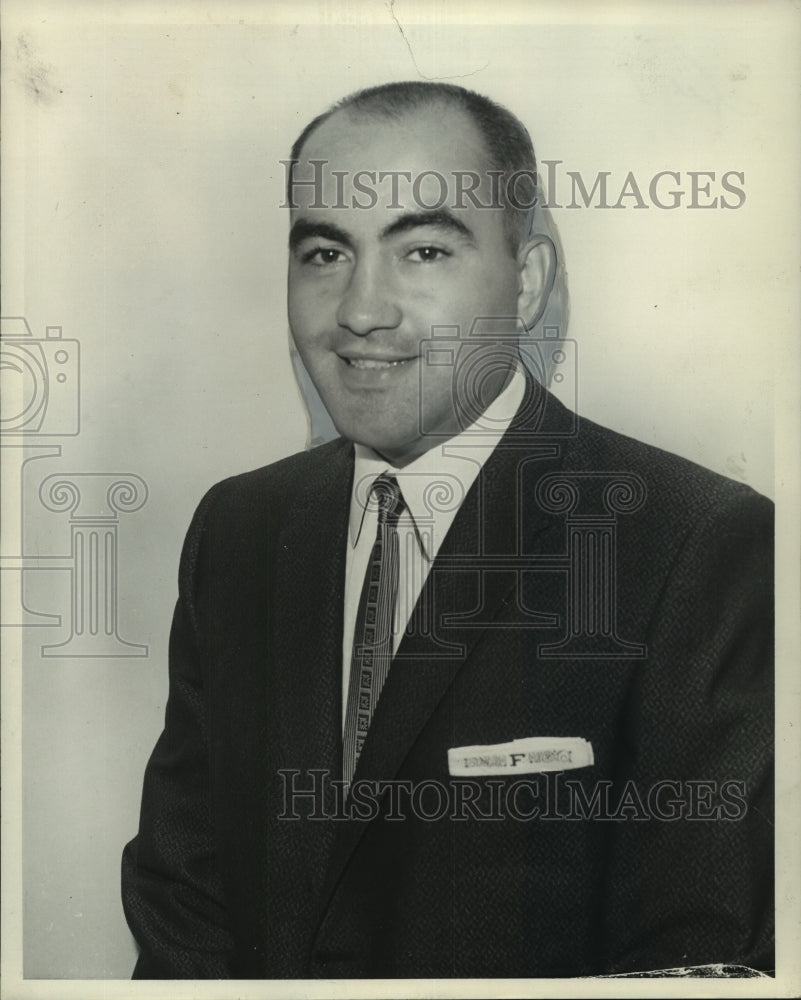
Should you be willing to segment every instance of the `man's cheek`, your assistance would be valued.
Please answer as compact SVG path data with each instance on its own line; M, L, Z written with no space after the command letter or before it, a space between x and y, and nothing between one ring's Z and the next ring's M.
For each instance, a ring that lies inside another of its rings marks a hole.
M319 336L318 331L322 325L320 319L316 314L317 310L310 308L309 302L299 299L289 302L288 309L289 324L296 342L299 347L310 344Z

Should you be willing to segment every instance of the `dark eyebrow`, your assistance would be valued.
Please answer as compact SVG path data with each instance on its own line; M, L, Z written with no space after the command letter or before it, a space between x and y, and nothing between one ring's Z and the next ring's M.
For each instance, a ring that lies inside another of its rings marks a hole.
M346 231L332 224L303 218L299 218L292 225L289 236L289 250L295 250L303 240L311 238L320 238L337 242L349 248L353 246L351 238Z
M475 244L474 232L450 212L444 209L405 213L383 229L379 236L383 240L423 227L435 227L455 233ZM304 218L299 218L292 224L289 236L289 248L293 251L306 239L319 238L334 241L352 250L353 242L349 234L343 229L331 223Z
M406 213L383 229L381 233L382 240L421 227L436 227L450 231L459 235L475 244L474 232L465 224L455 217L450 211L443 209Z

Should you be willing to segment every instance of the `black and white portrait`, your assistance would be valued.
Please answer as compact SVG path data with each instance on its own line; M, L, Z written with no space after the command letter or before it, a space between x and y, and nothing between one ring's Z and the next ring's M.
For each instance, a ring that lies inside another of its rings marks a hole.
M636 5L500 4L490 10L399 2L350 4L7 4L3 31L2 580L4 816L4 977L18 996L178 996L186 979L199 996L368 995L376 979L393 995L470 995L471 988L508 996L511 985L617 977L623 992L643 977L670 979L677 991L749 976L758 995L792 993L799 870L789 843L798 760L798 203L798 11L785 4Z

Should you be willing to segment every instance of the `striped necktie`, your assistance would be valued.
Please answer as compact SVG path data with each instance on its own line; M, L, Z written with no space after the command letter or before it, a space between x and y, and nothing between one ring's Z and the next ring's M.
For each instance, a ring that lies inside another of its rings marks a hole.
M399 563L399 543L396 526L405 505L397 481L385 473L373 483L371 495L378 507L378 527L363 586L355 626L343 743L343 776L347 786L351 783L372 716L388 673L393 654L393 619L397 595Z

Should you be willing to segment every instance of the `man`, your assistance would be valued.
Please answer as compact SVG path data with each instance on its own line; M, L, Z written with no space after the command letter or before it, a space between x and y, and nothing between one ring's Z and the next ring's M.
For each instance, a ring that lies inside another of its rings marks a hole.
M147 767L139 835L124 851L122 897L141 950L136 977L516 977L620 974L709 964L771 969L771 504L747 487L574 417L530 373L565 364L567 346L532 336L558 272L553 240L534 223L533 151L525 129L506 110L462 88L437 84L393 84L356 94L306 127L292 153L289 312L294 341L341 439L215 486L202 501L186 539L170 651L170 691L165 728Z

